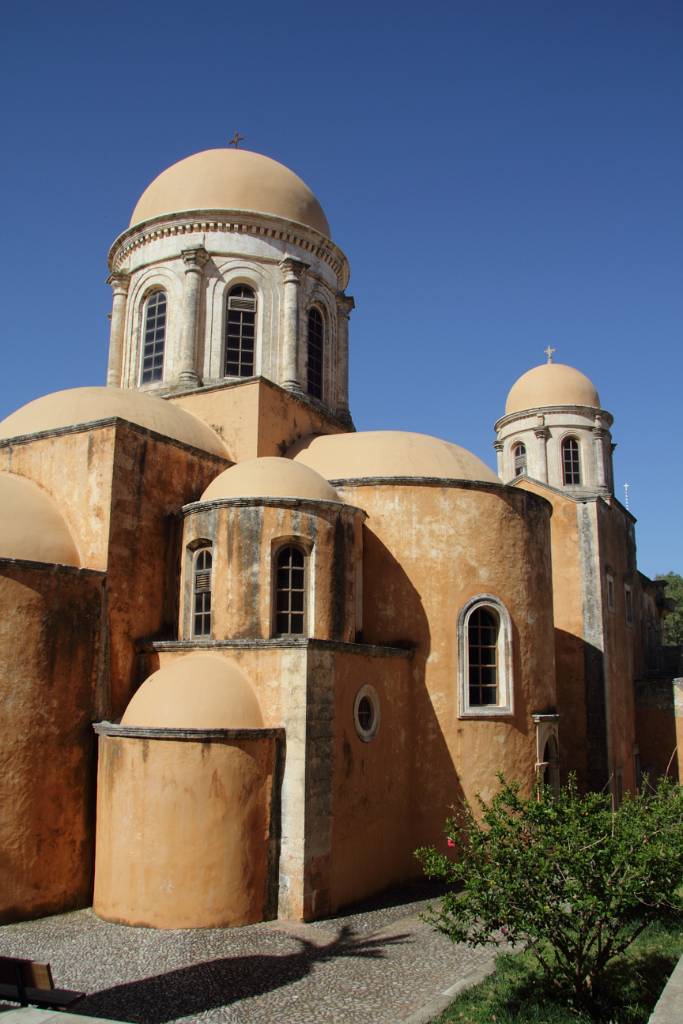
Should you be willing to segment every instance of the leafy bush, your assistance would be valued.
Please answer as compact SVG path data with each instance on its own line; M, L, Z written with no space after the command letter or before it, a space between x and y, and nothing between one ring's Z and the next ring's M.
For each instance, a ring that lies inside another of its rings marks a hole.
M665 779L654 792L627 796L617 811L613 813L609 794L579 794L574 779L553 799L547 790L522 798L519 785L501 780L501 791L488 803L478 800L478 815L465 803L445 825L449 843L459 850L456 862L430 847L416 851L426 873L453 886L427 918L454 941L478 945L505 940L526 945L540 965L548 985L563 989L577 1008L590 1008L595 1002L607 965L630 945L649 923L662 915L680 914L682 907L676 891L683 877L683 790Z

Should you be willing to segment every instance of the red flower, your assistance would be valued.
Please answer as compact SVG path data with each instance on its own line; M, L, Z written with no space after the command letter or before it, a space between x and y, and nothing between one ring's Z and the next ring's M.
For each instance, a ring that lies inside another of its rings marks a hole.
M447 838L447 846L453 849L456 845L455 841L451 838Z

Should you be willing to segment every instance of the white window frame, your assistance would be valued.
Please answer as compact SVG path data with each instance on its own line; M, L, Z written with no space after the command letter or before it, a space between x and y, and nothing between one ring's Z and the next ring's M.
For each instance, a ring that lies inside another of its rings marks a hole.
M353 713L354 715L354 723L357 735L362 742L371 742L377 734L380 728L381 714L379 695L374 687L369 684L365 684L359 690L355 697ZM365 698L369 701L373 710L373 719L369 729L365 729L360 722L359 713L359 708L361 703Z
M470 717L485 718L508 716L514 714L514 695L512 633L512 623L508 610L500 599L490 594L479 594L469 600L459 613L457 626L459 690L459 717L464 718ZM498 617L499 625L497 643L497 675L498 703L490 705L470 705L469 693L469 621L473 613L481 607L492 611Z

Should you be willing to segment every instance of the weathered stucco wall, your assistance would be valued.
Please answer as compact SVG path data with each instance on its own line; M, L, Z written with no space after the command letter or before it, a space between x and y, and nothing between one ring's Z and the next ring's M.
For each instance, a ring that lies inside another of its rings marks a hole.
M0 922L64 911L90 904L94 839L94 741L90 724L98 701L98 637L103 576L85 571L4 560L0 560L0 700L3 710L3 736L0 757Z
M272 915L270 888L271 807L276 759L276 740L271 736L241 738L205 741L101 736L98 778L98 823L94 911L108 920L166 928L235 926L259 921Z
M296 397L269 381L260 378L240 383L233 383L196 392L169 396L168 400L185 408L212 427L224 441L235 463L261 456L282 456L295 441L310 434L331 434L345 431L343 426L334 419L308 402Z

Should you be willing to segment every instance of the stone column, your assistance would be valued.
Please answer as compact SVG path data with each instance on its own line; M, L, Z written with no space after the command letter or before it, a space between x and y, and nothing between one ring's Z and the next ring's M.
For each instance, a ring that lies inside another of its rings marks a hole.
M602 490L607 490L608 482L605 461L605 440L607 436L607 431L603 428L601 418L596 415L593 431L594 450L595 460L596 486Z
M299 342L299 286L308 265L303 262L287 257L280 265L283 275L284 286L283 295L283 359L280 371L280 375L283 387L295 393L303 394L303 390L299 377L299 362L298 358Z
M201 247L195 249L183 250L182 255L185 266L185 282L183 302L183 316L181 328L181 343L177 368L177 382L187 387L196 386L199 382L197 367L197 337L199 318L202 275L202 270L209 257L205 249Z
M120 387L122 383L123 349L125 326L125 318L127 297L130 281L129 275L121 273L112 273L107 280L113 291L113 300L111 318L109 352L107 375L107 386Z
M550 436L550 432L547 427L539 425L535 428L534 432L535 436L538 440L537 455L538 463L538 479L542 482L548 484L548 478L547 447L547 442Z
M337 297L337 364L338 382L336 416L344 423L350 425L352 424L348 401L349 385L349 319L351 311L355 308L354 298L338 292Z
M497 472L500 479L504 481L504 470L503 459L504 443L501 441L497 441L493 443L494 450L496 451L497 465Z

